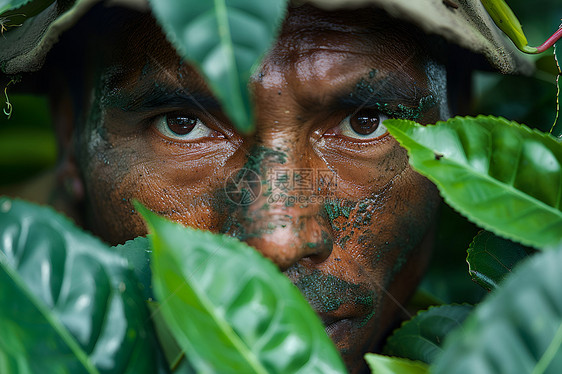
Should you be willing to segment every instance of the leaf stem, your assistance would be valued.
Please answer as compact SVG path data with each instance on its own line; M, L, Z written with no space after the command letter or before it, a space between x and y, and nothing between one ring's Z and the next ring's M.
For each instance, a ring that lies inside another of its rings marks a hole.
M557 31L541 45L537 47L536 48L536 52L534 53L541 53L545 51L554 45L561 37L562 39L562 24Z

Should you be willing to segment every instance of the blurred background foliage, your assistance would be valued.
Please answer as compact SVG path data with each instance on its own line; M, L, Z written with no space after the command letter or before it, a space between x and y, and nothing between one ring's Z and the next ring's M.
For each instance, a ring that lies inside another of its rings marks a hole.
M0 193L2 187L6 188L7 186L19 183L36 176L41 172L51 169L55 165L57 156L57 149L55 137L50 117L47 98L39 96L10 94L14 86L10 85L7 90L10 103L13 108L10 120L0 110ZM4 93L2 88L2 100L0 100L3 109L6 108Z
M14 86L9 86L8 92L13 111L10 120L0 112L0 194L15 194L27 180L37 177L54 168L57 160L57 148L46 98L32 95L13 94ZM472 114L486 114L500 116L546 131L552 126L556 113L556 91L555 78L557 72L552 50L535 57L537 70L533 77L505 76L489 72L475 72L473 76L473 91ZM429 304L459 302L477 303L486 293L483 289L471 281L466 262L466 249L479 229L443 203L434 258L431 267L411 307L423 307ZM562 17L562 2L558 0L507 0L519 18L531 45L539 45L557 29ZM4 85L0 99L0 106L5 109Z

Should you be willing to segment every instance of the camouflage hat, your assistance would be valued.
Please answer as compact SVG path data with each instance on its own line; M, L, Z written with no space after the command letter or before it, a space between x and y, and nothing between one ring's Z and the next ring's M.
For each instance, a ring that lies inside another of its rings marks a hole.
M503 73L513 73L528 74L533 70L532 65L526 57L518 51L494 24L479 0L300 0L327 9L337 9L367 6L375 6L383 9L393 16L416 25L429 34L439 35L451 42L486 57L491 65ZM40 69L47 54L62 33L80 20L94 5L102 2L109 6L118 5L143 10L149 10L148 0L11 0L7 6L0 1L0 24L3 34L0 38L0 69L7 74L13 74L36 71ZM22 3L21 7L12 10L14 3Z

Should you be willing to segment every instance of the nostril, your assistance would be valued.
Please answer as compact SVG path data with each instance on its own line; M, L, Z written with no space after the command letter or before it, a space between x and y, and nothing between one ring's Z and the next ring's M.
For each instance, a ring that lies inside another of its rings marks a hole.
M320 232L320 237L318 240L306 243L307 246L315 252L315 253L309 256L312 261L316 263L320 263L326 260L330 255L332 251L333 245L333 240L331 235L328 231L322 230Z

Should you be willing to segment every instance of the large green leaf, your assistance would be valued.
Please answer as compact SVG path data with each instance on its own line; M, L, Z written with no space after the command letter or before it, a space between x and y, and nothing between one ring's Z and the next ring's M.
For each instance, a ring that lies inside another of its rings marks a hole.
M446 306L432 307L425 311L420 312L410 320L406 322L388 339L384 348L384 353L393 356L397 356L420 361L431 364L442 351L441 346L446 335L461 325L472 309L472 306L466 305L444 305Z
M391 133L409 152L411 165L436 184L447 203L476 223L497 234L539 249L558 245L562 239L562 144L550 135L541 133L501 118L480 116L476 118L458 117L433 125L423 126L407 120L386 120L385 124Z
M144 217L148 223L153 249L153 281L155 294L160 302L162 313L172 332L194 366L200 372L231 373L346 373L345 368L334 345L325 333L323 325L298 290L273 264L252 248L233 238L184 227L161 218L137 204L137 209Z
M150 0L153 12L172 43L182 56L190 60L198 66L234 124L241 132L248 133L253 130L253 117L248 85L252 72L262 56L269 48L284 14L286 0L216 0L212 1L188 0Z
M559 289L562 282L562 249L539 253L521 263L505 280L498 289L489 295L466 320L462 328L455 331L446 338L443 353L436 361L432 372L451 374L475 373L484 374L521 373L562 373L562 294Z
M491 290L495 289L500 281L511 272L512 268L521 260L527 257L533 250L529 248L513 242L509 240L501 238L487 231L482 231L477 235L469 246L467 260L469 267L469 272L472 279L486 289Z
M396 357L391 357L375 354L366 354L365 358L373 374L424 374L429 373L429 367L425 363L413 361L407 359Z
M107 245L79 229L67 219L50 208L38 206L21 201L0 198L0 297L2 304L0 311L0 372L4 374L28 372L35 373L152 373L156 372L154 337L148 313L138 284L125 259L110 251Z

